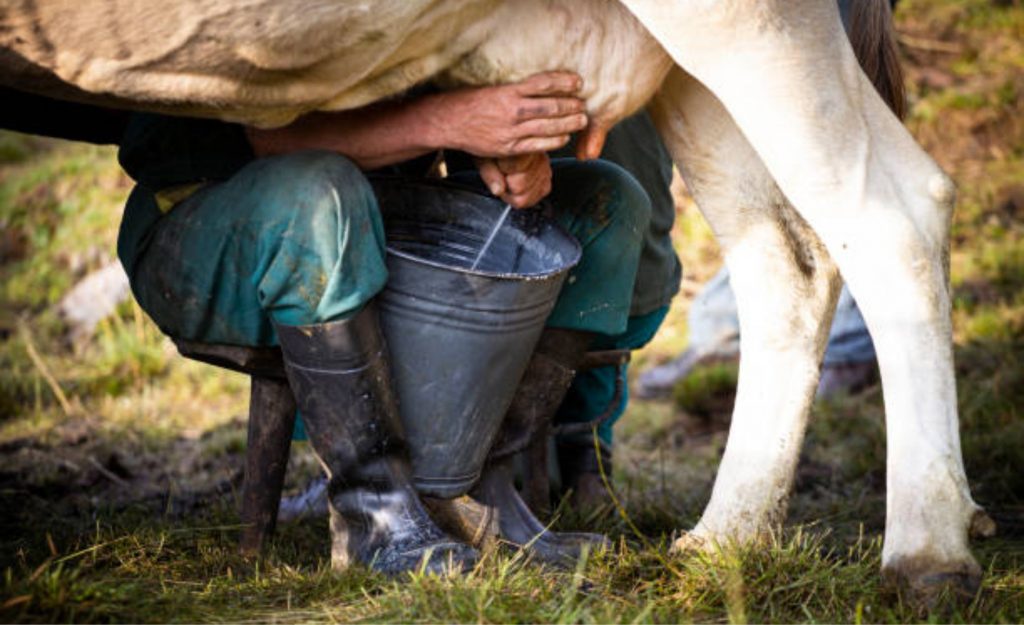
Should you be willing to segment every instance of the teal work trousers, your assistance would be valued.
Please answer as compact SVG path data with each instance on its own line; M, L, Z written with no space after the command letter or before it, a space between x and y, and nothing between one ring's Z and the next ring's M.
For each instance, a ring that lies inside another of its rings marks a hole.
M335 321L351 316L384 287L387 280L384 228L372 189L364 174L348 159L333 153L312 151L255 160L226 181L209 184L162 214L153 191L138 185L129 197L117 247L138 302L165 333L176 338L213 343L258 346L276 345L275 325L305 325ZM603 161L582 162L564 158L553 162L553 200L557 220L582 244L582 259L570 274L547 324L612 336L625 332L642 239L650 217L650 201L640 185L619 166Z

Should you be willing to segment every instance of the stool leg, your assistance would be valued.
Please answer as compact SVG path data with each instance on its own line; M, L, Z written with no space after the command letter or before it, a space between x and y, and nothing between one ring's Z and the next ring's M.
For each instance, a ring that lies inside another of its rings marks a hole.
M242 498L241 520L244 526L239 549L245 554L257 554L274 530L288 459L296 412L295 399L286 380L266 377L252 376L248 429L248 442Z

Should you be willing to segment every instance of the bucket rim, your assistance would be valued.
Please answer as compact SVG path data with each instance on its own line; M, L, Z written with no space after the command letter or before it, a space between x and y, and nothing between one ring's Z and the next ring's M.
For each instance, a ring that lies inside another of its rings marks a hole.
M527 280L545 280L569 271L578 264L582 256L582 245L556 221L552 219L549 224L571 244L572 255L567 254L567 262L561 267L544 272L530 273L509 273L453 266L430 260L396 249L386 239L386 253L413 263L434 268L493 279L522 281ZM400 176L378 175L371 178L374 183L393 183L405 186L416 186L445 189L470 194L501 206L501 201L475 187L442 179L412 179ZM513 209L515 210L533 210L531 209Z

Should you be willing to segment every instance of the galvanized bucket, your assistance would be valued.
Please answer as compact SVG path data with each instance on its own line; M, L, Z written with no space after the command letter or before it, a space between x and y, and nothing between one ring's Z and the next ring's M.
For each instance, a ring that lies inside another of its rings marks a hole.
M504 209L504 203L470 189L440 182L381 179L373 181L387 234L389 281L378 299L382 326L388 343L399 406L412 461L414 487L423 494L446 498L464 495L477 480L490 447L569 269L579 261L580 245L551 220L536 211L512 211L475 270L470 267Z

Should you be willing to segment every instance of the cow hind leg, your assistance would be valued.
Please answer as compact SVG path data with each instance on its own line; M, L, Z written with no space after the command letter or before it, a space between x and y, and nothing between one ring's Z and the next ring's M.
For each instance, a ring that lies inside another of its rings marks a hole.
M883 571L926 601L947 587L970 595L980 581L980 570L968 547L968 529L993 529L971 498L961 456L953 366L948 278L948 236L954 196L953 185L884 105L860 69L843 33L835 4L813 0L788 0L784 2L662 3L651 0L624 0L680 66L707 86L723 104L789 200L824 243L857 300L875 342L883 384L887 431L887 519L882 558Z
M757 156L719 102L699 83L678 69L673 71L650 107L660 131L689 188L723 248L738 306L741 334L741 355L738 390L727 443L709 504L695 528L676 543L676 548L752 541L768 536L784 519L786 505L800 451L839 286L838 273L822 243L787 202Z

